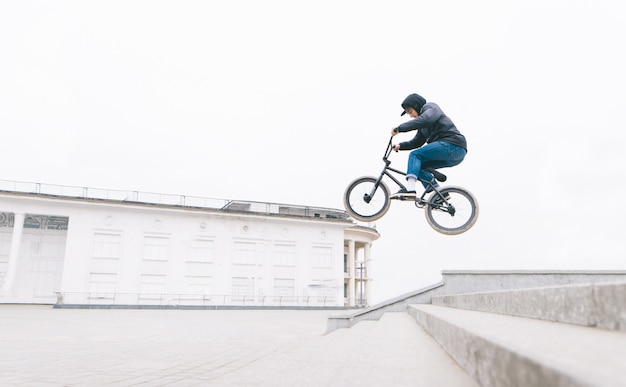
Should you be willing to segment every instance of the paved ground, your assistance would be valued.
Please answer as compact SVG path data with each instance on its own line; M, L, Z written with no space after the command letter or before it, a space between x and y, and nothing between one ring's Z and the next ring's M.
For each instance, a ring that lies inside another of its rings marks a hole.
M327 316L343 313L336 311L225 310L221 311L177 310L99 310L53 309L48 306L0 305L0 386L340 386L472 386L476 385L406 313L388 313L378 322L362 322L349 329L341 329L324 336Z

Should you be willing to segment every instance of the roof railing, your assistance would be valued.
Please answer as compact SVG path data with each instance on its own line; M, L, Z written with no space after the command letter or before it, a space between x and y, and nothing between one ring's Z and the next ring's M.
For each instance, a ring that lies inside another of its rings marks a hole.
M115 190L84 187L0 180L0 192L11 192L54 197L114 201L128 203L150 204L188 208L213 209L227 211L286 215L330 219L339 219L344 220L350 218L345 211L327 208L240 200L232 200L180 195L155 193L138 191Z

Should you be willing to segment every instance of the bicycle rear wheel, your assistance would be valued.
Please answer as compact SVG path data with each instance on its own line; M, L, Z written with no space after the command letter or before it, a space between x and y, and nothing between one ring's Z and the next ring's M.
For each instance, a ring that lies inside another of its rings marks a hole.
M344 205L348 213L357 220L367 222L374 221L382 217L388 210L390 206L389 191L387 187L382 181L376 186L377 179L373 177L361 177L349 184L344 194Z
M479 211L478 203L472 194L463 188L457 187L448 187L440 189L441 195L449 197L442 204L441 196L436 192L432 194L425 209L426 218L430 226L435 230L443 234L450 235L456 235L465 232L471 228L477 220Z

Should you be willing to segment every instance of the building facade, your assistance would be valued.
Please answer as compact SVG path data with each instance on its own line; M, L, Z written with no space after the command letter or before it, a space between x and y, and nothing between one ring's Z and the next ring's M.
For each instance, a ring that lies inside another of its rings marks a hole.
M371 245L379 236L375 229L356 225L344 211L304 206L198 198L181 196L9 182L0 182L0 303L20 303L82 305L143 305L216 307L223 306L245 306L352 307L369 305L371 298Z

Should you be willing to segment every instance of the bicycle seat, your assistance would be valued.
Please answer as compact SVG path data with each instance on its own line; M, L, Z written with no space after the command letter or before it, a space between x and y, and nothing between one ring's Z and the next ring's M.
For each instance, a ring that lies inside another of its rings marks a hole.
M436 180L441 181L439 182L444 182L447 180L447 176L432 168L426 168L427 171L431 173L432 173Z

